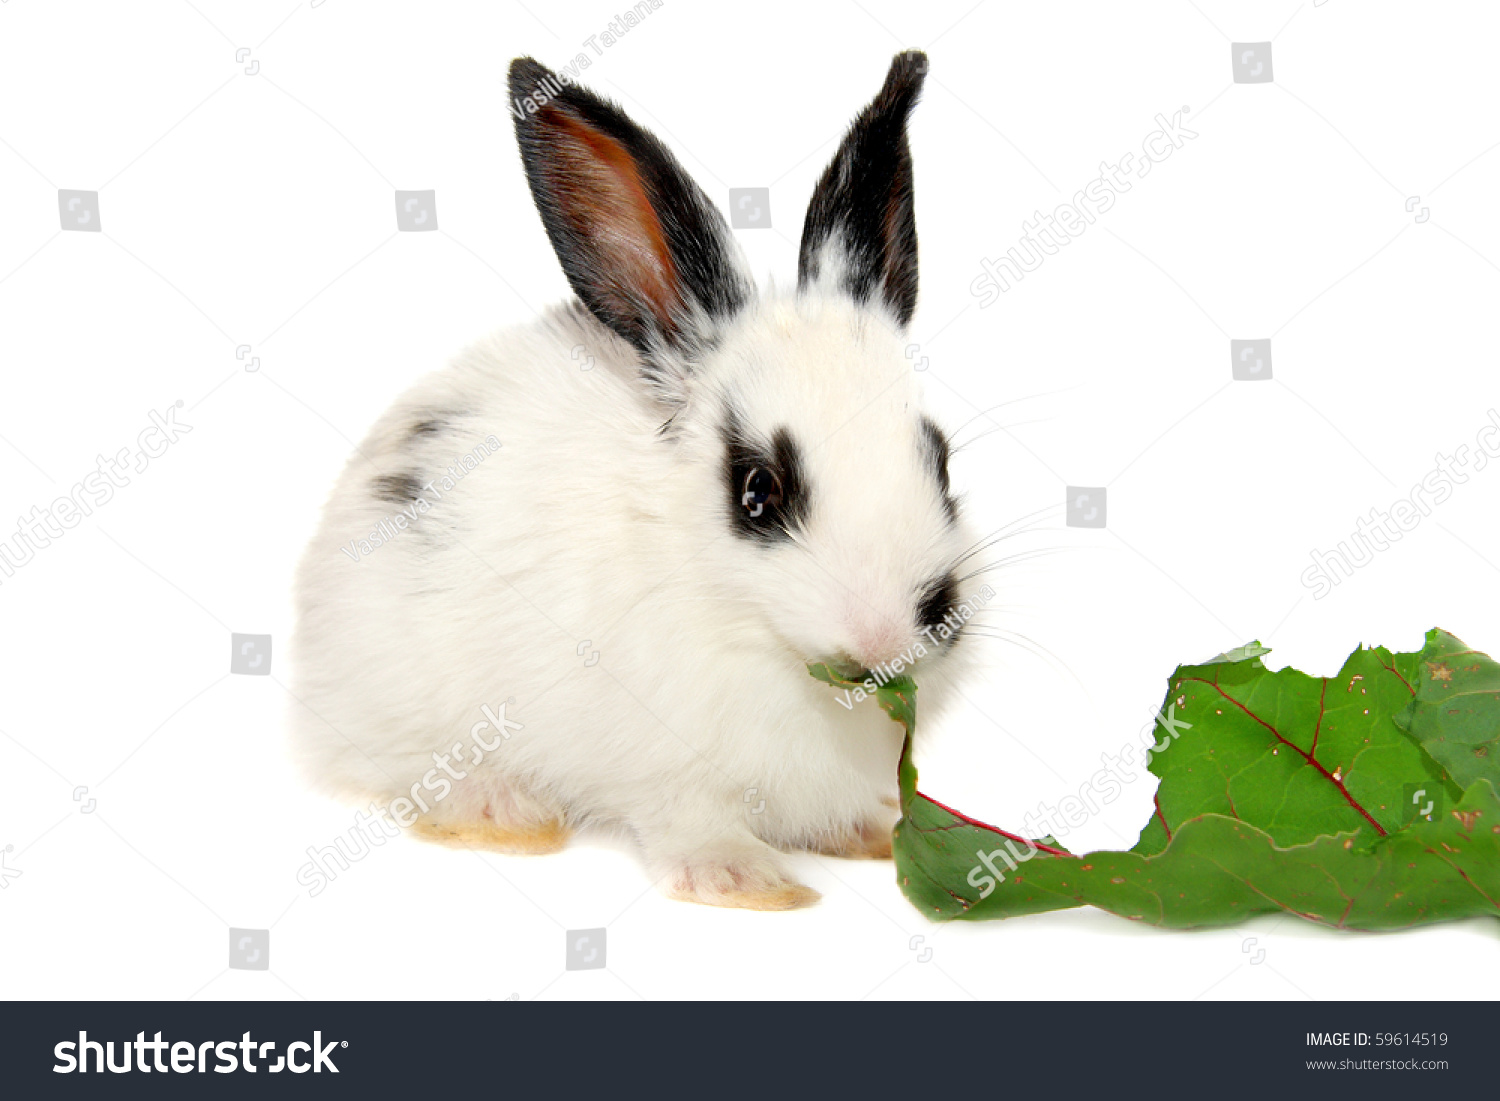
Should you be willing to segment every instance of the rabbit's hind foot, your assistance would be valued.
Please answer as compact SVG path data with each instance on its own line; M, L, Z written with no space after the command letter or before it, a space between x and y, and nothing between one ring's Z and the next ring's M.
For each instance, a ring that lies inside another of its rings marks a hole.
M437 820L425 815L412 826L412 833L419 838L453 847L478 849L516 855L542 855L560 851L565 848L572 832L561 819L522 825L503 825L487 818L470 821Z

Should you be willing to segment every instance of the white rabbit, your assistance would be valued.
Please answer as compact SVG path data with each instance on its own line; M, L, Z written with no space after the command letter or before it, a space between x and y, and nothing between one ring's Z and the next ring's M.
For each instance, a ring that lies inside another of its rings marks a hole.
M975 544L949 488L946 436L923 414L905 332L916 302L917 253L906 123L927 69L922 53L897 55L880 92L853 124L813 194L803 229L797 290L760 296L723 218L663 145L613 106L524 57L509 68L521 157L546 230L579 301L555 309L541 322L485 338L415 386L382 417L342 474L299 571L293 742L316 784L343 797L378 800L399 823L431 838L511 852L553 852L582 824L620 827L638 842L651 874L669 895L719 905L785 910L819 897L789 877L779 850L889 857L900 730L871 700L856 702L808 676L807 663L824 660L850 672L914 667L924 719L941 707L966 649L957 608L979 588L957 568Z

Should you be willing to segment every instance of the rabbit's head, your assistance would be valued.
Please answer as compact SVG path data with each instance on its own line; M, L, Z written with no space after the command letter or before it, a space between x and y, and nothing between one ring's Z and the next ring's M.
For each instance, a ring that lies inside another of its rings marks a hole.
M661 416L652 444L674 453L678 474L669 486L627 488L657 498L645 510L691 528L717 596L768 626L800 660L827 660L849 672L875 668L904 654L944 655L958 638L956 607L971 591L959 563L973 542L949 485L947 437L922 411L906 331L917 302L917 252L907 120L927 70L924 54L898 54L879 93L855 120L812 195L802 231L796 293L759 295L723 217L660 142L611 105L524 57L510 67L511 96L520 104L516 126L525 168L543 222L571 285L591 314L635 349L641 399Z

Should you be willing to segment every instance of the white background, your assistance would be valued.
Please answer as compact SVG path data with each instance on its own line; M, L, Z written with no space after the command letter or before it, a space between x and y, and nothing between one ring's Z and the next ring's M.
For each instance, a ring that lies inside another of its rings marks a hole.
M1487 919L1383 937L1335 933L1282 917L1209 933L1167 933L1087 910L983 924L930 925L899 895L889 866L800 856L795 870L825 896L817 907L784 915L721 911L661 899L624 846L587 840L545 859L477 855L404 840L375 851L313 899L293 879L306 850L347 830L351 811L306 793L283 753L288 674L229 676L230 631L289 636L291 571L353 441L406 385L488 330L522 323L569 293L531 205L514 147L503 74L516 54L563 64L625 4L80 2L8 1L0 15L0 524L64 493L175 401L193 431L0 587L0 845L13 876L0 891L0 993L8 997L865 998L1467 998L1496 989L1500 923ZM874 94L896 49L927 47L933 68L913 130L922 299L913 327L936 413L966 441L953 470L984 530L1046 508L1043 529L1004 546L1059 550L993 575L1023 645L998 646L968 693L972 706L931 731L920 759L924 791L1013 828L1028 808L1074 790L1145 723L1173 668L1257 637L1275 649L1268 662L1328 674L1361 641L1414 650L1434 624L1500 652L1500 463L1476 475L1417 529L1321 601L1298 581L1312 551L1348 538L1357 516L1392 503L1500 408L1494 306L1500 286L1500 90L1493 5L1356 3L716 4L669 0L594 61L584 78L662 136L718 204L732 187L771 187L772 229L737 233L757 272L790 281L804 203L849 119ZM1064 201L1180 109L1196 134L1083 234L988 309L969 291L981 261L1017 244L1022 220ZM1066 840L1072 848L1130 846L1151 808L1149 776ZM1108 529L1064 528L1061 504L1065 485L1108 487ZM269 972L227 970L229 926L272 929ZM1274 380L1231 382L1229 339L1271 337ZM607 969L564 972L565 929L608 928ZM99 190L102 233L60 232L57 189ZM1232 84L1231 42L1274 42L1274 84ZM439 232L396 233L396 189L435 189Z

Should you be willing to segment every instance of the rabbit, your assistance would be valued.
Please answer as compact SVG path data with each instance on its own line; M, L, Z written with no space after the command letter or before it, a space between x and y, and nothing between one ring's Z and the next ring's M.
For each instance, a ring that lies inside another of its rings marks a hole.
M957 570L975 540L948 478L948 437L923 408L907 335L917 299L917 244L907 123L927 72L927 57L913 50L896 56L880 91L851 125L811 197L801 234L797 287L759 292L724 218L663 144L611 103L525 56L511 63L508 80L521 159L541 221L576 297L533 323L484 338L414 386L380 418L340 476L297 574L291 739L311 782L336 797L373 801L401 827L430 840L509 853L557 852L584 825L628 836L665 895L706 904L778 911L813 904L820 895L792 876L785 852L889 859L902 731L863 691L839 692L809 676L808 663L825 661L869 688L902 671L916 676L924 718L942 711L970 662L964 628L978 582Z

